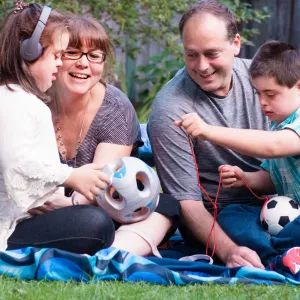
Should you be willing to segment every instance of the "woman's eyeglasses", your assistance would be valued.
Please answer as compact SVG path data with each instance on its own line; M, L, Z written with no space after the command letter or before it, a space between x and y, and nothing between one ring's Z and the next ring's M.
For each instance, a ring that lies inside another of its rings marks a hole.
M67 59L73 60L77 60L81 58L84 54L86 56L88 61L92 63L100 63L104 62L106 58L106 54L105 53L91 52L72 51L71 51L65 51L62 56Z

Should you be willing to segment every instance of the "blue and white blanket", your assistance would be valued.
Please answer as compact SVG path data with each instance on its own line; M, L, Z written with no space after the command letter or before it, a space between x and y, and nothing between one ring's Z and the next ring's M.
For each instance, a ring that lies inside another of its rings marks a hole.
M204 283L233 284L237 283L260 284L283 284L287 283L300 284L295 278L285 276L275 272L262 270L257 268L249 267L228 268L223 266L213 265L203 262L179 261L175 259L160 258L150 257L146 258L128 253L112 247L99 251L93 256L81 255L55 249L49 249L45 248L41 249L30 247L17 250L5 251L0 253L0 274L22 279L72 281L79 281L86 282L102 280L121 280L127 282L135 282L142 281L154 284L171 285L183 285L191 283Z

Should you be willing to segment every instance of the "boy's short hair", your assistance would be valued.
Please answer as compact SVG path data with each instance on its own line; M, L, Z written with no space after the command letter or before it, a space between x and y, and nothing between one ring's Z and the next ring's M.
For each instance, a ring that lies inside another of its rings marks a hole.
M259 48L254 57L250 66L249 71L251 78L264 77L272 77L276 80L279 85L284 86L291 88L300 80L300 54L295 47L289 44L277 41L270 41L265 43Z

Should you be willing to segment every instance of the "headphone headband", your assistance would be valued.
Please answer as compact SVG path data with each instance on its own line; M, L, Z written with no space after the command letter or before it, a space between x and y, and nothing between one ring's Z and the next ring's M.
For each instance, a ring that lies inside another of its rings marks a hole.
M51 12L51 7L47 6L44 6L42 12L35 28L30 38L26 39L21 42L20 53L24 60L30 61L34 61L35 60L41 56L43 52L43 48L41 44L40 43L40 38L41 36L48 19Z

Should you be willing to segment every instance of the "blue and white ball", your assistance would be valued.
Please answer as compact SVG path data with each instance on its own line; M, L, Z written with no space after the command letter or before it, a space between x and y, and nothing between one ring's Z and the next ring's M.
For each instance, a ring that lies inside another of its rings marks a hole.
M102 171L111 178L111 183L103 192L98 195L97 200L98 205L104 209L110 216L114 220L121 223L131 223L140 221L147 218L156 208L159 202L160 183L156 172L144 162L137 158L131 157L125 157L121 158L118 158L106 165Z

